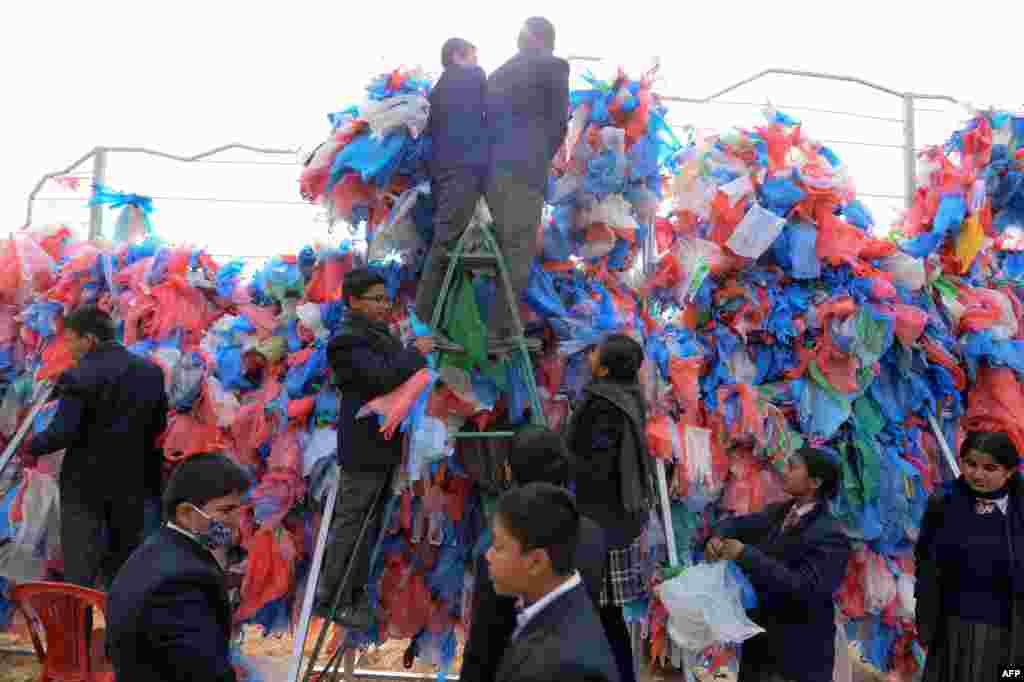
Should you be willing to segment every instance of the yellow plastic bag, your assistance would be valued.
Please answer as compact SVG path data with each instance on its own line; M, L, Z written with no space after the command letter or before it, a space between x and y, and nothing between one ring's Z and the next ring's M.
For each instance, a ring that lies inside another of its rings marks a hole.
M961 265L961 274L967 273L973 264L976 257L982 246L985 236L983 228L976 214L971 214L963 224L956 246L955 254Z

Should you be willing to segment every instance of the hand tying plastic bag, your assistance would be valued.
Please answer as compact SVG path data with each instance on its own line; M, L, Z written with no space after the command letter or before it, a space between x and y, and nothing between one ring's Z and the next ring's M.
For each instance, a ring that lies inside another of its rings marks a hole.
M656 588L656 592L669 613L668 632L674 643L687 651L698 652L716 643L740 643L765 631L747 617L743 604L743 587L730 571L728 562L722 561L695 565L676 578L666 581Z

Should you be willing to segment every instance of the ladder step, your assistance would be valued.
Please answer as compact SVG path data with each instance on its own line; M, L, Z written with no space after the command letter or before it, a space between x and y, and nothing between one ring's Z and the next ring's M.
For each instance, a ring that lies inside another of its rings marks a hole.
M485 252L474 252L472 253L463 253L458 259L459 265L467 269L474 270L492 270L497 268L497 256L493 254ZM449 253L445 262L446 264L455 258L455 254Z
M473 439L477 438L481 439L502 438L511 438L515 436L517 432L509 431L492 431L490 432L457 432L453 437L458 440L465 439Z

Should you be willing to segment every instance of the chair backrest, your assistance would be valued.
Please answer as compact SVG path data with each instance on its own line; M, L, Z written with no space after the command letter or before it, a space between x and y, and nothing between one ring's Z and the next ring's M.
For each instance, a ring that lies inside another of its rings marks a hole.
M102 592L67 583L49 582L30 582L16 585L12 591L12 601L28 625L36 652L44 667L44 679L65 682L87 682L92 679L89 642L86 636L86 628L92 626L88 616L90 609L95 608L105 615L106 595ZM39 636L33 614L38 617L45 633L45 649Z

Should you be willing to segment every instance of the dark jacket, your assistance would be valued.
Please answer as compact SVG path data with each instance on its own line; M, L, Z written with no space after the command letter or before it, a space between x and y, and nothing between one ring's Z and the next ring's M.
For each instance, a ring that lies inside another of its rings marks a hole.
M930 497L922 522L919 537L915 547L916 573L915 577L916 623L920 642L927 648L934 644L942 628L942 622L947 615L943 606L943 596L972 585L955 584L956 567L950 564L957 560L957 554L968 550L968 545L982 538L965 538L960 529L960 518L973 513L973 501L963 480L959 479L946 483ZM1007 660L1016 661L1024 657L1024 577L1024 481L1017 475L1011 480L1007 511L1006 538L1007 554L1012 566L1007 582L1010 612L1010 625L1015 650L1011 651Z
M515 597L498 595L491 580L486 559L482 555L478 561L475 579L473 612L469 634L464 651L460 679L469 682L491 681L495 679L501 657L516 626ZM580 518L580 534L575 557L575 562L585 589L596 609L599 601L605 570L607 548L604 539L604 533L598 525L585 517Z
M157 365L130 352L118 343L108 341L83 357L78 365L63 374L56 387L60 402L57 412L47 429L33 438L29 446L31 454L38 456L65 449L60 478L61 487L72 486L102 499L115 495L138 495L142 497L159 495L162 454L157 447L157 440L166 427L168 406L164 375Z
M405 349L398 340L391 335L386 325L372 322L358 315L352 315L328 345L328 358L340 396L338 428L338 460L341 467L348 471L386 473L401 460L402 438L396 434L388 441L380 431L378 419L374 416L356 419L356 415L365 404L396 389L426 365L423 357L413 349Z
M652 490L645 431L646 417L643 397L637 385L621 385L609 382L594 382L584 389L585 398L569 423L566 440L571 452L577 502L580 513L592 518L604 529L609 547L619 549L628 546L639 537L649 517Z
M478 66L453 65L446 69L430 93L430 113L428 125L432 148L430 166L432 173L442 170L456 168L474 168L485 172L489 159L489 153L485 119L487 83L485 72Z
M748 576L757 595L758 607L749 614L751 619L767 631L743 643L743 667L774 664L781 677L798 682L818 682L833 678L835 647L835 616L833 596L844 579L850 554L850 544L838 521L830 516L825 504L820 504L784 533L780 529L793 502L769 505L763 512L726 520L715 528L714 535L740 540L745 546L738 562Z
M558 597L532 619L515 640L510 641L501 659L496 677L497 682L618 682L619 674L611 649L594 606L583 587L579 586Z
M522 51L491 74L487 82L487 122L491 145L491 171L507 172L523 178L529 185L540 191L545 190L551 161L563 143L567 130L569 114L569 82L570 68L567 61L539 51Z
M147 540L127 561L115 579L107 600L107 652L113 664L119 682L189 682L201 680L213 682L234 682L236 677L230 663L230 642L232 617L224 573L212 555L195 541L175 530L165 526Z

